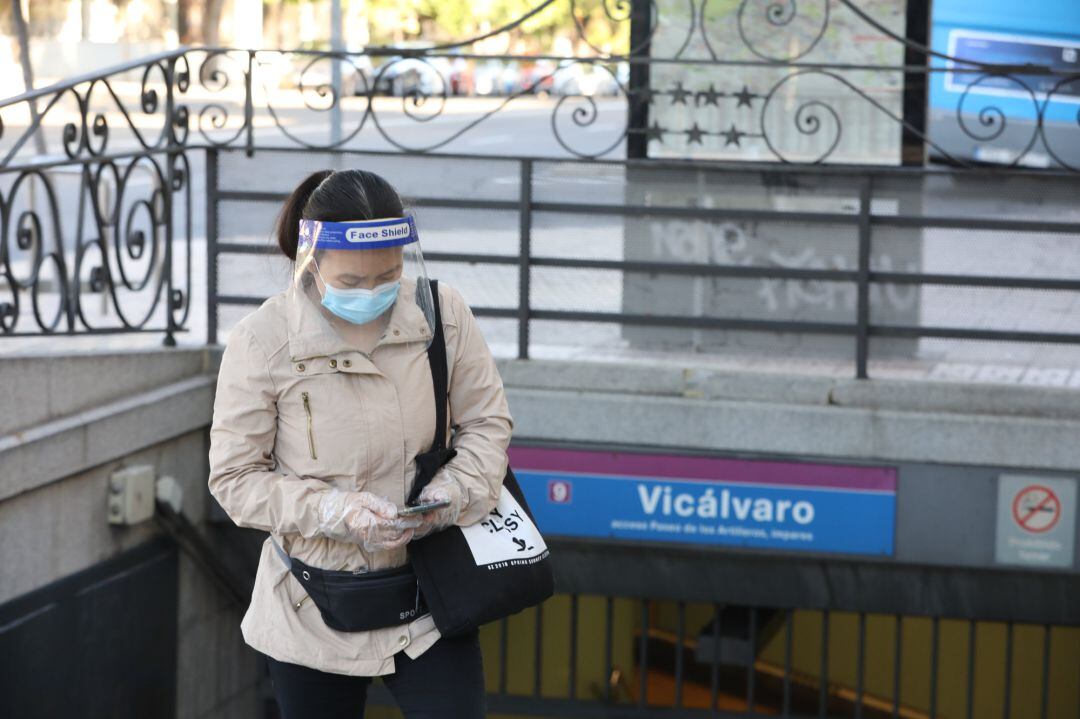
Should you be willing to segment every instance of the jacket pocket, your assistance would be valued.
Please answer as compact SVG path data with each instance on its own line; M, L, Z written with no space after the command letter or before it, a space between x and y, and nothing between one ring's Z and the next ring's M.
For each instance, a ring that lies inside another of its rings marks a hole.
M306 415L307 429L307 435L310 455L312 459L317 459L317 455L314 438L313 424L313 420L310 402L309 393L305 390L302 394L302 401Z

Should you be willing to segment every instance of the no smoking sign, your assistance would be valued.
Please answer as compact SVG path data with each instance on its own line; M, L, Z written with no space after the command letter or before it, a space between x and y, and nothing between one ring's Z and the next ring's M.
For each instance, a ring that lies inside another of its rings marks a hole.
M1077 481L1072 478L1006 474L998 477L998 503L995 558L997 563L1049 567L1071 567L1073 563L1077 506Z
M1055 493L1049 488L1039 485L1029 485L1016 494L1012 506L1013 518L1021 528L1033 533L1040 533L1049 531L1057 524L1061 516L1061 502Z

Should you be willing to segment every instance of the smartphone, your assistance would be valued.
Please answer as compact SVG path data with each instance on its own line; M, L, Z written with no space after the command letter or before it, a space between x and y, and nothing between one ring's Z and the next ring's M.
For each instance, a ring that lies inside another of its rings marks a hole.
M414 505L399 509L398 516L410 516L430 511L444 507L449 506L450 500L443 500L426 504Z

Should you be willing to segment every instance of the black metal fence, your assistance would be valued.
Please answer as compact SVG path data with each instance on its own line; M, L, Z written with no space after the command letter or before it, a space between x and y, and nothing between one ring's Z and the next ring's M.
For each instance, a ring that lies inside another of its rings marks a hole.
M504 233L500 242L477 242L470 251L442 251L438 242L427 243L426 258L452 277L455 267L471 266L490 276L500 269L514 273L517 282L495 298L500 306L473 304L476 315L514 322L517 357L529 358L534 326L546 323L611 326L642 329L630 342L661 349L737 351L733 337L753 333L770 336L834 338L837 346L819 351L849 359L857 377L867 377L874 341L884 357L915 356L919 338L1069 345L1080 345L1080 325L1063 316L1068 331L1042 331L1021 308L1012 318L966 317L973 325L926 323L928 300L897 309L885 300L902 292L935 286L949 291L1058 293L1080 299L1080 278L1002 271L993 273L918 271L926 230L960 232L942 239L963 244L956 256L980 252L989 235L1006 232L1018 258L1024 244L1057 236L1064 252L1074 252L1080 241L1080 216L1069 206L1073 179L1053 174L1008 175L957 170L818 168L590 160L585 176L609 178L609 193L594 200L586 187L564 178L565 189L552 188L550 180L566 163L543 158L505 157L494 160L442 154L430 166L465 177L499 172L506 181L495 188L447 180L445 194L417 194L405 171L399 187L418 211L470 210L469 224L450 229L465 236L481 225L477 218L502 213L516 216L516 238ZM224 305L256 305L266 297L220 291L217 267L225 255L276 254L276 246L266 241L234 242L221 237L219 217L244 212L266 237L270 218L287 195L292 178L275 192L222 186L216 181L222 161L251 167L232 176L249 176L260 163L243 159L238 150L208 150L209 342L217 342L218 311ZM669 233L673 223L738 231L772 249L771 256L748 250L744 255L689 252L686 260L642 236ZM810 293L823 286L851 300L845 307L779 307L781 320L762 317L762 287ZM672 301L668 313L651 298L659 291L636 294L635 280L680 298L688 282L702 282L725 297L723 303L694 308ZM569 222L579 233L569 247L535 240L537 217ZM535 287L539 272L583 273L560 285L562 309L551 309L551 298ZM784 252L799 253L818 242L834 253L830 267L784 263ZM393 163L393 153L341 151L321 155L327 165L341 161L369 165ZM600 218L613 220L615 236L605 259L588 255L600 242L589 235L589 226ZM592 295L606 272L622 292L613 311L594 311L589 305L613 305ZM267 151L261 157L276 156L279 166L288 166L299 151ZM897 253L910 258L909 271L888 260ZM675 330L706 333L693 340L670 334ZM754 281L757 289L729 290L739 282ZM1043 205L1035 215L1022 210L1027 202ZM1043 216L1048 204L1060 208L1056 217ZM1005 208L1007 193L1014 193L1015 209ZM576 333L576 340L588 343L587 332Z
M1080 628L1055 624L970 619L966 618L659 600L596 594L559 594L541 606L481 628L489 711L495 716L741 718L770 714L801 719L836 717L927 717L1080 717L1080 667L1075 654ZM394 707L390 693L377 683L368 695L375 706ZM278 716L273 692L268 682L264 688L267 716Z
M764 714L798 718L855 717L882 719L889 717L1080 717L1079 667L1066 658L1080 631L1075 627L871 613L674 602L567 593L512 618L484 627L481 633L489 693L488 706L492 714L561 717L750 717ZM390 695L377 685L371 695L374 702L392 707Z
M745 1L731 7L694 0L676 17L661 17L664 6L644 1L603 7L605 22L619 30L618 51L604 51L572 12L583 55L473 53L476 42L504 35L560 0L544 0L521 17L482 36L423 48L371 47L360 53L186 47L0 101L0 337L161 332L171 345L177 333L191 329L192 296L203 292L202 253L192 250L214 208L201 206L203 152L333 151L384 150L425 158L475 160L449 151L498 123L550 148L553 157L589 162L589 168L623 167L632 189L640 176L680 172L753 177L768 187L820 177L846 177L856 200L852 209L713 206L690 185L682 202L653 206L630 194L619 201L548 201L537 195L529 174L548 156L518 157L520 197L496 202L418 196L426 206L518 211L521 247L515 258L443 252L440 260L518 266L520 301L517 306L481 309L490 317L518 320L518 355L528 356L530 322L576 321L702 332L806 334L854 339L855 375L866 376L871 340L957 339L1076 345L1076 330L1044 331L1026 325L999 327L874 321L873 296L885 286L978 288L1000 292L1074 292L1074 272L1058 277L904 271L874 265L873 241L879 229L926 229L1076 235L1076 211L1065 203L1019 218L986 205L971 214L896 212L874 208L884 184L991 180L986 192L1022 190L1036 203L1048 181L1059 195L1080 163L1073 97L1080 86L1080 75L1051 67L1002 65L930 51L919 28L919 3L904 17L875 18L849 0L800 4ZM858 252L841 267L794 267L760 261L738 268L712 263L663 262L664 275L737 283L749 280L853 289L852 317L795 321L703 312L552 310L529 303L531 276L547 268L638 274L655 272L655 257L559 260L532 251L529 222L540 212L588 217L603 212L630 219L663 218L709 223L778 221L856 231ZM449 68L451 61L520 63L534 68L527 78L462 114L446 109L461 100ZM909 174L877 166L823 170L823 163L925 164L930 156L959 169ZM550 94L538 110L547 121L515 131L511 103ZM862 59L852 38L861 29L872 29L885 62ZM956 105L926 117L927 97L940 80ZM689 70L709 70L707 85L690 80ZM1023 165L1046 165L1051 172L1025 175ZM986 157L1016 173L985 170ZM240 188L224 187L218 199L229 201Z

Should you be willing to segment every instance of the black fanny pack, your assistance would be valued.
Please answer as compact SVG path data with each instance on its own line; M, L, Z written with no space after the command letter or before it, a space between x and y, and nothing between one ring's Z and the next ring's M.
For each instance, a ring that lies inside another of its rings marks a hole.
M411 564L384 570L355 572L348 570L328 570L310 566L288 555L271 536L275 548L292 573L306 590L320 612L325 623L332 629L349 632L370 630L407 623L427 613L428 609Z

